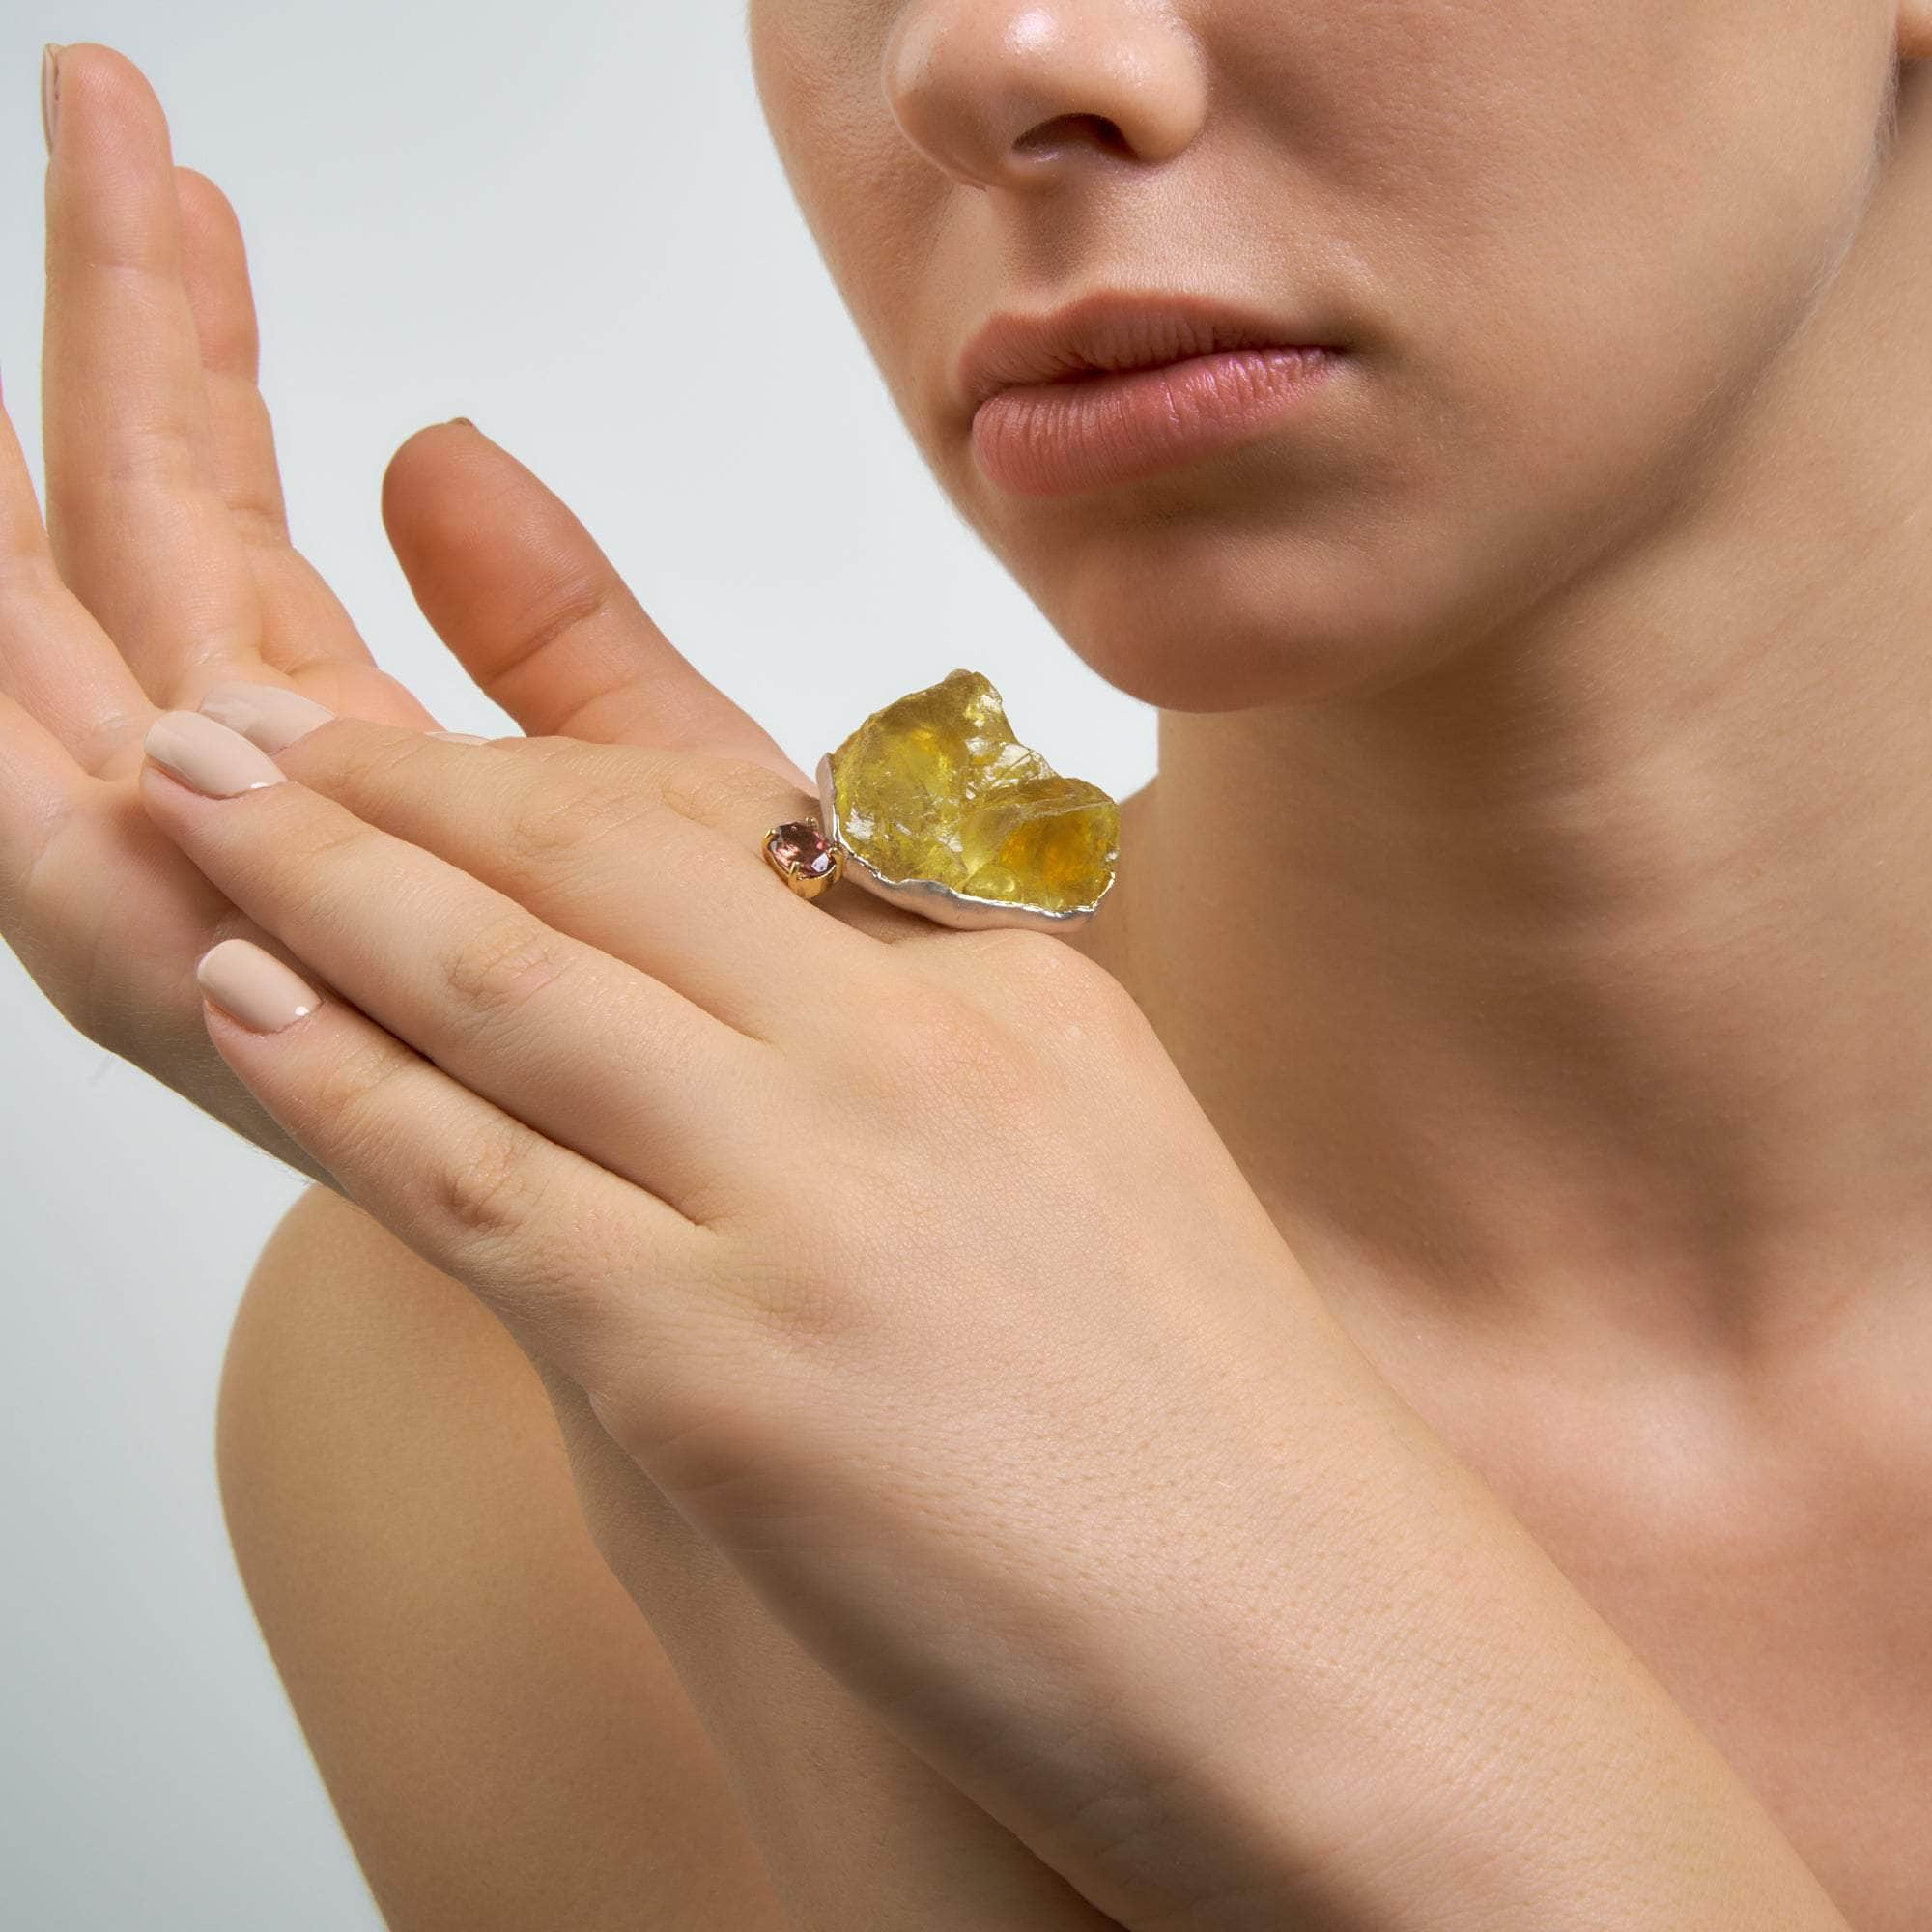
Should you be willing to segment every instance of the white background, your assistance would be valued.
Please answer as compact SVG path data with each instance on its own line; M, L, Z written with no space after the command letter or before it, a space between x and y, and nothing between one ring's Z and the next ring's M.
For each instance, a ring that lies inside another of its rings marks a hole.
M471 688L417 613L381 528L378 485L388 455L418 426L467 413L577 507L669 637L807 768L867 710L965 664L992 677L1021 736L1122 796L1152 772L1154 714L1086 670L951 509L915 451L793 206L756 107L737 6L577 0L246 5L231 0L97 0L83 13L43 0L10 0L0 101L0 371L38 481L43 152L37 92L42 41L105 40L144 68L170 116L177 159L212 174L240 208L265 323L264 386L276 415L296 537L346 599L377 654L456 729L516 728ZM0 948L0 1918L33 1931L363 1932L380 1924L250 1615L221 1526L212 1450L215 1383L232 1311L259 1247L304 1181L140 1071L83 1039Z

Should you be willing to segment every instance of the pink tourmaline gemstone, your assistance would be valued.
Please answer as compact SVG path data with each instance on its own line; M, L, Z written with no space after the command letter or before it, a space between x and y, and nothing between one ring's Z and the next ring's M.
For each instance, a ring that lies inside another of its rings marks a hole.
M833 867L834 850L816 825L809 821L796 821L777 827L769 841L769 849L777 863L788 871L812 879L827 875Z

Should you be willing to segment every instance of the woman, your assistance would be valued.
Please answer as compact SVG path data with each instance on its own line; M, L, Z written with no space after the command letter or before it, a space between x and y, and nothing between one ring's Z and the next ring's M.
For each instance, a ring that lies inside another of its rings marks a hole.
M423 433L391 474L400 554L452 648L540 745L452 746L367 660L282 531L233 220L211 184L170 172L158 107L117 55L71 47L54 74L47 552L8 447L6 931L74 1023L333 1186L305 1196L267 1249L239 1321L223 1399L223 1489L248 1586L346 1827L394 1925L1770 1926L1903 1932L1924 1921L1932 1475L1926 803L1928 577L1917 532L1932 4L1348 6L1079 0L753 0L759 92L798 197L917 442L954 500L1091 666L1162 710L1159 778L1124 807L1113 898L1075 939L991 945L868 903L795 901L747 856L805 781L656 637L561 505L462 425ZM766 1243L702 1296L612 1299L602 1272L653 1197L604 1188L628 1150L670 1196L745 1175L688 1135L742 1133L771 1109L771 1162L724 1205ZM1085 434L1027 379L1166 356L1172 383L1277 381L1286 355L1312 371L1252 435L1156 452L1101 389ZM597 870L623 829L658 836L720 926L635 913ZM731 1005L829 1077L768 1091L693 1015ZM1058 319L1044 364L961 360L997 313ZM828 1223L781 1160L805 1120L839 1153ZM1275 356L1193 369L1232 311ZM462 928L461 975L435 982L424 908ZM137 917L147 943L106 984L81 968ZM649 996L655 1060L607 1016ZM612 695L603 666L644 648L646 671ZM706 1321L748 1279L752 1321ZM507 502L482 532L448 506Z

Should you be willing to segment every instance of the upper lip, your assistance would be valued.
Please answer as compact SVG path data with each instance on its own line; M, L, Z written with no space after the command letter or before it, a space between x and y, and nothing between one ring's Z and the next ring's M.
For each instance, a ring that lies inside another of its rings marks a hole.
M1280 346L1337 346L1323 343L1320 335L1282 319L1245 311L1207 297L1101 291L1042 316L1005 312L993 316L966 344L957 361L956 384L970 411L1003 388L1089 373L1151 367L1229 349Z

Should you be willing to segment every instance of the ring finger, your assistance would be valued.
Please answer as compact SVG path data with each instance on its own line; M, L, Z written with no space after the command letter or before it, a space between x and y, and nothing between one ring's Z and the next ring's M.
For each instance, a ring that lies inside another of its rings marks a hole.
M741 1174L781 1092L781 1055L719 1021L681 993L597 948L554 928L513 899L420 847L365 823L341 804L288 779L264 752L200 714L168 713L152 728L139 783L148 814L224 895L356 1007L477 1094L701 1223L724 1210L723 1179Z

